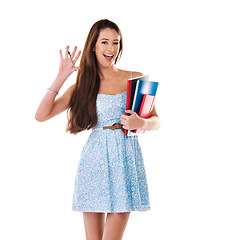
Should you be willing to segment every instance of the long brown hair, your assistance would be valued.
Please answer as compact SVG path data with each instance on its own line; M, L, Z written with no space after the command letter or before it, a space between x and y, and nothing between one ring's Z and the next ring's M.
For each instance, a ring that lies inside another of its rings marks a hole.
M80 68L77 75L75 87L73 91L67 112L68 116L68 122L66 130L75 135L79 132L87 129L88 130L96 126L97 124L97 117L96 100L100 85L100 72L94 49L99 35L100 30L107 28L114 29L116 30L120 37L120 45L118 54L115 60L115 64L120 59L122 52L123 46L122 35L120 29L114 22L104 19L96 22L91 28L87 37L84 48L82 54L80 64Z

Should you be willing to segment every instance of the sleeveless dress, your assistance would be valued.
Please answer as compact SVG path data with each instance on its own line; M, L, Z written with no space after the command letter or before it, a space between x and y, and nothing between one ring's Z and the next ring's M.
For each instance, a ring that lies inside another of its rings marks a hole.
M74 188L72 210L82 212L107 212L111 213L116 212L145 211L150 209L149 195L144 163L141 148L139 144L137 135L131 136L125 136L121 129L111 130L113 129L106 129L100 130L96 129L105 126L109 126L117 122L121 123L121 115L125 113L127 91L114 95L98 94L97 99L97 113L98 123L92 130L82 150L79 164L77 170Z

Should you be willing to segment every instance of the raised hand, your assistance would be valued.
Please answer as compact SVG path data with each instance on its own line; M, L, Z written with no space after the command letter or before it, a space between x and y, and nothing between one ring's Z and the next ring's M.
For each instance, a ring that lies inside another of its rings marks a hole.
M79 70L77 69L81 69L78 67L74 67L71 60L69 54L68 56L69 46L67 46L66 49L65 54L65 58L63 58L62 51L63 50L58 51L60 52L60 63L58 75L59 76L66 78L70 76L73 72ZM77 48L77 46L75 46L73 52L72 51L71 57L73 61L74 64L74 66L77 61L81 53L81 51L78 52L76 56L75 55Z

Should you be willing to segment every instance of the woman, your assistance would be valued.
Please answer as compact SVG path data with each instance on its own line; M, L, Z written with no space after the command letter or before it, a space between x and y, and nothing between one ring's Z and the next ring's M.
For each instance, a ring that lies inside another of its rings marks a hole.
M159 119L154 106L150 119L142 119L134 112L130 110L125 112L127 90L127 80L132 77L142 76L141 72L132 72L119 69L115 66L121 56L123 47L122 35L117 25L106 18L95 23L90 30L83 50L79 68L74 66L82 51L77 53L77 47L75 47L71 55L72 61L68 55L69 46L67 46L64 59L60 49L61 61L57 77L47 92L39 106L35 118L39 121L45 121L68 109L68 118L67 131L73 134L86 130L93 129L82 151L80 162L77 171L73 199L73 210L83 212L83 217L87 239L122 239L123 234L131 211L145 211L150 209L148 189L141 149L138 142L138 136L127 136L123 134L124 129L130 130L139 128L147 130L157 130L160 125ZM55 100L59 90L70 75L78 70L76 83L69 87L63 95ZM105 221L105 212L108 214ZM115 128L111 127L116 122Z

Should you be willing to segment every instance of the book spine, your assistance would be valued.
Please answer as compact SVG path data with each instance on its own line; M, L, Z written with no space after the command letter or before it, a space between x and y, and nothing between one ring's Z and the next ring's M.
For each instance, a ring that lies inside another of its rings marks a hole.
M127 87L127 93L126 106L126 110L129 110L130 108L131 94L131 92L132 80L128 80ZM124 135L127 136L128 130L125 129L124 131ZM127 115L126 112L125 115Z
M133 103L131 109L133 111L134 111L136 100L138 91L139 85L140 80L137 80L136 86L134 94ZM132 136L131 132L132 133L134 133L134 130L128 130L129 134L128 132L128 136Z

